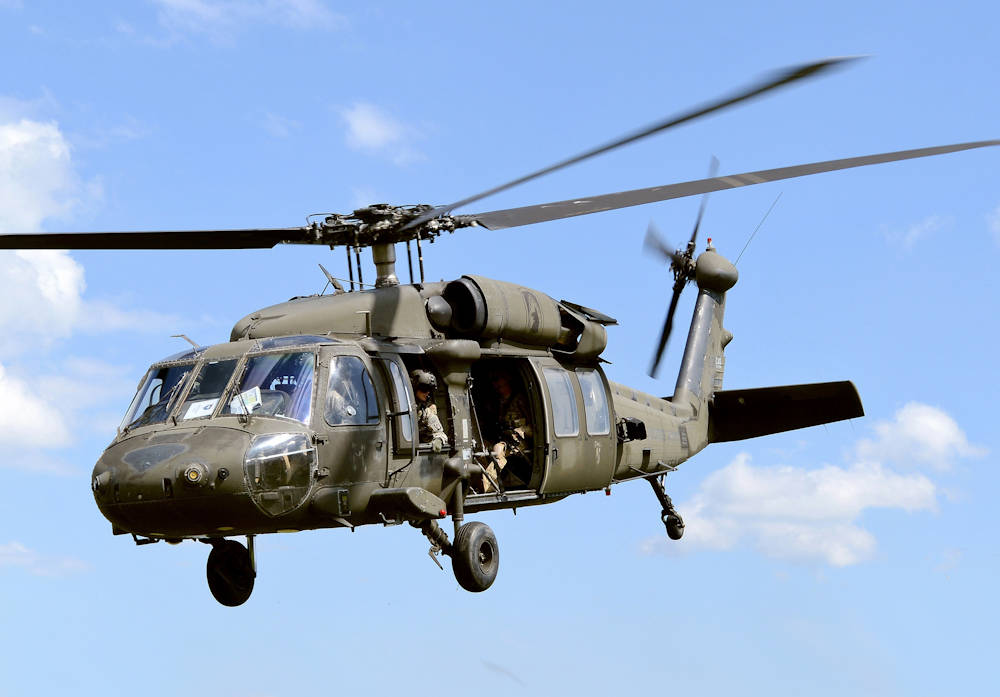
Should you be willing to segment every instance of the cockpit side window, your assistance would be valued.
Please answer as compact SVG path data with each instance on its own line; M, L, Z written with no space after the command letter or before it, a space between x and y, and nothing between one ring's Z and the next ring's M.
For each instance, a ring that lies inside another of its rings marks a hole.
M311 413L311 408L316 354L310 351L251 355L248 359L237 387L229 394L220 414L244 414L273 416L293 419L308 424Z
M328 393L325 402L325 419L330 426L377 424L380 419L380 412L372 380L364 364L358 356L333 356L330 364Z
M395 409L398 411L409 411L411 408L408 386L404 377L398 365L391 360L387 360L384 364L388 365L396 400ZM406 443L410 443L412 440L413 427L411 414L407 414L399 418L399 427L401 440Z
M168 366L154 366L146 375L122 423L125 430L142 426L164 422L169 414L176 398L180 395L192 371L193 363Z

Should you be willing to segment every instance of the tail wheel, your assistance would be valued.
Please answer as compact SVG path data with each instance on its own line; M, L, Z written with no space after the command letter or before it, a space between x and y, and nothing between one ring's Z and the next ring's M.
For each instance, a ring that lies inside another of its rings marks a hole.
M254 587L255 573L248 549L241 543L231 540L223 540L214 544L208 558L206 571L209 588L214 598L222 605L233 607L243 604L250 596Z
M660 517L665 526L668 536L672 540L680 540L684 533L685 525L682 518L678 515L665 513Z
M489 526L476 520L459 527L451 552L453 571L457 581L466 590L473 592L483 592L492 585L497 575L499 567L499 550L495 535Z

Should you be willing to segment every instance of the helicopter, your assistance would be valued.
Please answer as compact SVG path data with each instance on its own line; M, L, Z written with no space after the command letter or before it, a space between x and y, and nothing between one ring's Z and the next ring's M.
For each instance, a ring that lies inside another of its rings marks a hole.
M860 417L864 412L856 387L849 381L724 390L725 349L733 336L724 326L725 298L738 281L737 269L710 244L699 254L697 241L708 193L832 171L999 145L1000 140L977 141L826 161L704 179L483 213L455 214L455 210L549 173L854 61L837 57L779 71L749 86L537 171L443 207L375 204L344 214L315 214L299 227L216 230L0 234L2 249L241 249L306 244L345 248L349 279L338 279L320 265L334 293L302 296L251 312L234 324L228 342L185 350L154 363L142 379L113 440L94 466L90 485L97 505L116 535L130 535L137 545L194 540L210 545L205 574L212 596L226 607L248 601L256 578L255 536L313 529L410 524L430 542L429 557L448 556L458 585L472 593L490 589L499 571L499 545L491 527L466 515L554 503L574 494L603 490L627 481L646 480L654 491L668 538L680 540L686 527L664 486L666 475L708 446ZM602 358L613 316L513 283L470 274L451 281L425 281L423 244L460 229L476 226L497 230L701 194L702 200L688 244L675 250L650 226L644 246L666 262L675 282L649 373L655 376L670 336L681 292L693 283L697 297L673 394L662 398L609 380ZM401 284L396 272L398 244L405 244L411 283ZM425 438L423 418L431 406L440 419L440 437ZM360 251L371 247L376 276L373 284L365 284ZM451 536L438 523L450 516ZM420 276L414 281L413 247Z

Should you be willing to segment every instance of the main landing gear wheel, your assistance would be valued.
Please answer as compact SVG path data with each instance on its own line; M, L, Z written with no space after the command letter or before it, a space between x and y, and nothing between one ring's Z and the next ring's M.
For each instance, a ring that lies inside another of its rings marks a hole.
M665 526L668 536L672 540L680 540L684 534L685 524L680 516L667 513L662 513L661 519Z
M497 575L499 566L499 552L496 538L491 528L482 522L474 521L464 525L457 531L450 555L452 559L453 572L461 587L472 592L481 592L487 590L493 583Z
M249 550L241 543L231 540L221 540L214 543L207 562L207 579L210 591L215 599L224 606L233 607L243 604L250 596L254 587L255 573Z

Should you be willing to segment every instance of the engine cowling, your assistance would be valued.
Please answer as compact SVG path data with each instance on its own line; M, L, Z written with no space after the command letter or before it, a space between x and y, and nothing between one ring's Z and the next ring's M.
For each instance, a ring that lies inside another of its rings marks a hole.
M506 341L524 345L550 348L572 355L578 359L595 358L606 346L606 332L603 326L541 292L515 284L472 275L467 275L446 284L441 294L428 299L426 306L428 317L437 329L451 336L481 340Z

